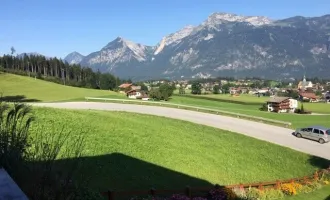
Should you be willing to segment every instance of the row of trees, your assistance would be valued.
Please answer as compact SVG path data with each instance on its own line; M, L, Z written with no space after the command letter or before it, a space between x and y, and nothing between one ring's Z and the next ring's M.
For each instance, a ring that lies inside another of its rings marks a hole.
M154 88L153 88L149 91L148 96L149 94L149 98L157 100L163 100L168 101L171 96L173 95L173 91L175 90L175 86L167 83L164 83L159 86L160 87Z
M90 88L97 89L114 90L125 80L121 80L117 77L111 74L107 73L94 72L91 68L83 67L78 64L74 64L72 65L62 60L55 57L53 58L47 58L41 55L29 55L24 54L19 56L7 55L0 57L0 71L33 77L44 80L71 86Z
M229 83L221 85L215 85L208 91L210 91L214 94L219 94L221 90L221 92L227 94L225 93L229 93L229 90L233 85ZM191 89L191 93L194 94L201 94L203 88L200 82L195 81L195 82L192 83ZM184 88L181 88L180 86L179 93L180 94L184 94Z

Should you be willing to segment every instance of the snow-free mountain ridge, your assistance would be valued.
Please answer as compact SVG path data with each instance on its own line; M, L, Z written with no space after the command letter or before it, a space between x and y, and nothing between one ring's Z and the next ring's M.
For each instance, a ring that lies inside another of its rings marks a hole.
M89 66L96 70L113 73L121 77L136 79L165 78L196 77L233 76L261 76L269 78L299 77L306 73L312 76L326 76L326 71L330 72L330 15L318 17L295 17L279 20L275 20L262 16L244 16L220 12L212 14L200 24L195 26L191 25L186 26L176 32L163 37L157 45L151 46L135 43L129 40L119 37L110 42L99 51L80 57L80 54L73 54L65 61L77 63L81 57L80 65Z
M75 51L76 52L73 52L67 55L64 59L66 61L70 64L79 64L82 60L84 57L83 55Z

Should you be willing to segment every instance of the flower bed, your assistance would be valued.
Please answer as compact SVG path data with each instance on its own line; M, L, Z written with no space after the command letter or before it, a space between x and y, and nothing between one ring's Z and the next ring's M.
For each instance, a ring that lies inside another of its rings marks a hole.
M174 194L169 197L157 197L137 198L133 198L130 200L244 200L264 200L281 199L287 196L291 196L299 194L304 194L312 192L321 188L325 185L330 184L330 173L328 170L326 173L322 173L321 177L315 176L311 179L306 178L298 181L292 181L288 183L280 183L273 186L257 187L250 187L246 188L242 187L235 187L231 188L223 186L217 186L213 189L203 195L196 197L189 198L188 196L181 194Z

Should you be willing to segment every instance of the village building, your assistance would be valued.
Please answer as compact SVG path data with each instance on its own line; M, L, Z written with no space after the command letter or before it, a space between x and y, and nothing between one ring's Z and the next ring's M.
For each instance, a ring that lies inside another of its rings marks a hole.
M122 89L126 89L132 86L132 84L130 83L124 83L120 85L119 88Z
M304 91L308 89L309 88L313 88L313 83L311 81L307 81L305 76L304 74L303 80L298 83L298 90L300 90Z
M149 100L149 97L146 92L139 89L135 89L131 90L127 92L126 93L127 97L133 99Z
M288 112L294 113L295 111L298 107L298 101L289 97L271 97L267 102L266 101L267 105L268 112L275 112L279 113Z
M314 92L299 92L299 99L303 101L316 102L318 102L318 98L315 94Z
M324 94L324 98L327 103L330 103L330 91L328 91Z
M131 90L141 90L141 86L139 86L131 85Z
M229 93L232 95L236 95L241 93L241 92L240 88L232 87L229 88Z

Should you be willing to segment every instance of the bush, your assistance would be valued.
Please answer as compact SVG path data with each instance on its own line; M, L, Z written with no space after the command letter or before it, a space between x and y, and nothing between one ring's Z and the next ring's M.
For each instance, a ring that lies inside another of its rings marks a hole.
M51 134L45 134L45 128L41 128L34 136L30 136L30 128L31 124L34 120L34 116L30 107L24 104L19 104L15 103L14 105L0 102L0 166L3 167L31 200L43 200L47 199L58 200L62 199L69 200L75 200L80 191L85 197L88 190L85 189L77 190L82 186L72 181L80 166L79 159L81 157L84 144L83 134L74 138L70 138L70 132L58 131L59 132L52 131ZM62 164L58 164L57 159L70 157L73 162L61 162ZM87 182L82 184L87 188ZM88 180L85 176L83 180ZM96 193L91 195L96 197Z
M246 195L247 199L252 200L258 200L262 198L263 192L256 188L250 188L246 191Z
M174 196L173 194L171 198L168 199L171 200L190 200L190 198L184 195L178 194L174 194Z
M281 190L275 189L268 189L264 190L261 194L261 198L259 199L266 200L271 200L280 199L284 198L285 195L284 194Z
M297 190L300 190L302 187L302 185L298 183L292 182L294 183L290 183L282 184L281 187L282 192L287 195L295 195L297 194Z
M312 192L313 191L320 189L322 186L322 184L317 181L314 181L307 184L307 186L311 188Z
M18 172L22 169L19 169L26 158L28 149L30 145L28 140L29 136L29 132L28 131L32 122L34 118L31 114L31 108L23 104L15 104L11 106L8 104L0 102L0 167L3 167L13 178L17 178L18 174L14 172Z
M261 108L258 110L263 111L268 111L268 107L267 104L263 104Z
M298 193L303 193L304 194L309 193L313 191L311 187L308 186L310 185L303 185L298 191Z
M237 198L236 194L232 191L234 190L224 187L220 187L220 186L216 188L209 191L208 197L210 197L207 199L218 200L233 200Z
M247 197L247 195L245 189L238 188L234 188L232 189L236 196L241 199L246 199Z

